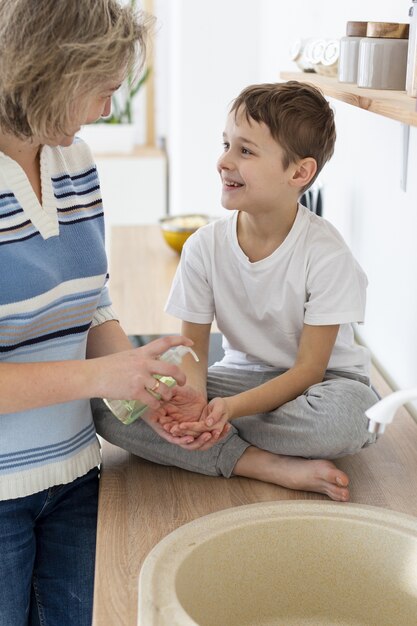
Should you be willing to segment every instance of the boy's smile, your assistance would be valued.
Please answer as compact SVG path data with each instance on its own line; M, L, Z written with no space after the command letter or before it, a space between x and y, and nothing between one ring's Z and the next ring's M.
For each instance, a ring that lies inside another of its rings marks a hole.
M223 184L223 190L226 194L226 192L231 192L244 186L242 183L240 183L236 182L231 179L227 178L223 178L222 180Z

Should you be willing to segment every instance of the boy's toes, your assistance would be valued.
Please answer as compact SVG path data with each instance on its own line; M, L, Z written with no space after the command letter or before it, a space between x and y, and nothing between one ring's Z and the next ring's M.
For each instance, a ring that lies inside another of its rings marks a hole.
M337 499L339 501L345 502L349 501L350 497L350 494L348 489L342 489L336 494L334 495L336 496L335 499Z
M342 474L343 475L337 475L335 479L336 484L341 487L347 487L349 483L349 479L346 475Z

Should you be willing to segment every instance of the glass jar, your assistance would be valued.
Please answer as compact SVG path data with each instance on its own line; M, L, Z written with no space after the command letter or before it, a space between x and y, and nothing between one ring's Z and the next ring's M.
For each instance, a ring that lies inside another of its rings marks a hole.
M313 38L308 40L305 47L305 57L312 67L315 72L317 68L317 65L321 63L323 52L325 48L326 44L326 40L322 38Z
M320 62L316 68L316 72L323 75L334 77L336 77L338 73L339 58L340 50L340 43L339 39L330 39L326 41L322 54Z
M359 44L362 38L366 36L367 22L360 22L348 21L346 27L346 36L340 39L340 46L338 72L338 78L339 82L348 83L357 83L359 50Z
M300 70L304 72L314 72L314 69L311 63L306 57L305 53L306 47L312 39L296 39L292 44L290 48L290 59L295 62Z
M359 48L358 71L357 83L358 87L377 89L396 90L405 91L406 78L409 24L378 22L368 22L366 37L360 40Z

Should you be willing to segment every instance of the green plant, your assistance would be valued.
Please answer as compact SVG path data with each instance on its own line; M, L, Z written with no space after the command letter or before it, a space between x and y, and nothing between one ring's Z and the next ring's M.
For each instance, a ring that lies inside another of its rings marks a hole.
M135 97L146 82L151 72L151 68L147 66L139 80L135 81L132 75L128 75L126 80L122 86L119 93L115 93L112 98L112 114L106 118L100 118L96 123L116 124L133 122L133 108L132 110L133 101ZM136 8L136 0L129 0L132 8Z

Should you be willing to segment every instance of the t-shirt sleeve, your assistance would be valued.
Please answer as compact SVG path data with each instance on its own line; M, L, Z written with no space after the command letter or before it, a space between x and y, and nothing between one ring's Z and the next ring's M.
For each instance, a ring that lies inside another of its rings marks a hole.
M214 318L214 305L213 292L210 280L209 262L208 257L204 261L203 247L197 232L187 240L182 250L181 257L171 288L165 308L166 312L184 321L204 324L211 323Z
M326 325L352 323L356 322L360 323L364 322L366 298L367 277L351 253L349 249L345 248L318 260L318 262L313 263L307 274L307 295L304 322L311 325Z

